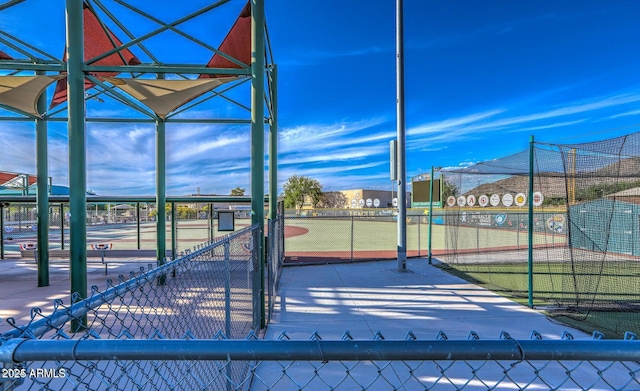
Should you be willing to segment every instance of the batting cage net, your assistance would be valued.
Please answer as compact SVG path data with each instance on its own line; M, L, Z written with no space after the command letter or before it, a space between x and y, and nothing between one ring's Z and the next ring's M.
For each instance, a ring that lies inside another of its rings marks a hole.
M545 306L551 311L617 334L640 331L640 132L603 141L571 145L532 143L530 149L504 158L483 162L461 169L450 170L442 169L439 173L443 181L443 209L433 214L434 238L441 229L445 248L439 258L447 267L515 297L528 298L537 306Z

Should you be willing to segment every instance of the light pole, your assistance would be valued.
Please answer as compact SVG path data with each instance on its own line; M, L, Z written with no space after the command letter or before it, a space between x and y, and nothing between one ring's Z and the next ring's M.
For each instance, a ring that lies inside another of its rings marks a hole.
M405 120L404 97L404 59L403 36L403 0L396 0L396 69L397 121L397 181L398 215L397 224L398 228L397 259L398 271L402 272L406 272L406 186L405 182L406 172L405 139Z

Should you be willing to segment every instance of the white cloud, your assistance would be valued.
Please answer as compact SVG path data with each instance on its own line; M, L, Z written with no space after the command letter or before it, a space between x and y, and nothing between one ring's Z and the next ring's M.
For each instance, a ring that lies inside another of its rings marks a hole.
M282 165L303 164L310 163L317 163L321 162L334 163L340 161L348 162L349 161L363 159L371 159L385 152L388 152L388 146L363 147L357 148L350 148L331 151L320 150L318 154L291 154L280 159L279 162Z
M613 119L621 117L630 116L640 115L640 109L636 109L628 111L615 115L609 116L608 119Z
M331 125L319 124L306 124L290 128L284 128L279 131L280 147L281 152L287 152L312 149L315 150L329 146L342 145L351 143L350 138L353 134L369 129L386 122L385 118L374 118L365 120L349 122L344 121L340 123Z
M539 123L540 121L595 112L614 107L622 106L640 101L640 94L619 94L611 96L597 97L587 101L576 102L544 111L540 111L529 114L510 116L500 116L509 112L501 109L479 113L427 124L408 130L407 134L413 136L410 145L408 141L408 149L414 150L427 143L449 143L482 137L478 135L483 132L517 132L535 130L552 129L588 121L586 118L581 118L551 123ZM414 137L425 135L428 137Z

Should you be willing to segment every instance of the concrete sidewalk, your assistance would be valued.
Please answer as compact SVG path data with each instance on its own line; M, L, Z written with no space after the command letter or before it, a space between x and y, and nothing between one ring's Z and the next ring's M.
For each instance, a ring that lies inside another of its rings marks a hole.
M397 261L392 261L289 267L283 269L274 313L265 335L265 339L275 339L284 331L291 339L308 339L314 331L324 339L340 339L347 330L355 339L371 339L379 330L386 339L403 339L410 330L420 339L434 339L441 330L451 339L466 339L472 330L483 339L496 339L506 330L513 338L528 339L534 329L546 338L560 338L565 330L577 338L592 337L567 326L556 324L540 313L444 272L428 263L425 259L409 259L407 272L397 272ZM28 324L32 307L40 307L44 313L51 313L55 298L69 304L69 266L63 261L52 262L50 268L50 286L37 288L37 267L33 261L4 259L0 263L0 330L0 334L10 329L4 320L12 316L19 325ZM129 276L132 271L138 273L153 260L127 260L119 262L110 261L107 276L101 263L92 261L88 265L88 287L95 285L102 290L106 288L106 280L111 279L117 284L119 275Z
M315 330L324 339L340 339L347 330L354 339L372 339L378 331L387 339L404 339L408 332L412 331L418 339L435 339L441 330L450 339L466 339L473 330L482 339L497 339L502 331L507 331L514 339L529 339L533 330L541 334L544 339L560 339L564 331L568 331L577 339L591 339L591 336L564 325L556 324L537 311L504 298L492 292L446 273L431 265L424 259L410 259L407 263L408 272L397 272L397 261L389 261L293 267L285 267L282 272L279 293L271 321L264 339L275 339L284 331L290 339L308 339Z
M576 339L591 339L590 335L552 322L540 313L441 271L423 259L410 259L407 272L397 272L397 263L393 261L290 267L283 268L275 310L265 334L265 339L277 339L284 332L290 340L308 340L315 331L324 340L340 340L347 331L354 340L372 340L378 331L386 340L404 340L410 331L420 340L434 340L442 330L449 339L467 339L472 331L484 340L498 339L502 331L507 331L513 339L529 339L534 329L545 339L559 339L566 330ZM615 364L604 369L605 375L589 363L569 368L561 365L541 363L539 367L532 368L526 363L514 367L493 362L477 364L460 361L449 363L442 369L431 362L413 364L406 360L380 363L351 361L313 362L283 362L266 360L252 371L252 390L294 390L339 389L350 390L425 389L424 384L436 384L435 389L513 389L518 384L529 384L528 389L549 389L548 384L561 385L553 389L612 389L599 378L605 376L624 383L637 369ZM41 307L44 313L51 313L54 298L68 303L69 271L66 264L52 264L51 287L37 288L36 264L17 260L2 260L0 264L0 318L14 317L18 325L28 324L31 307ZM129 261L109 263L109 276L104 276L104 266L99 263L89 263L88 284L104 289L107 277L117 282L117 276L146 266L149 261ZM572 386L573 379L586 379L589 388ZM0 333L8 331L10 325L3 321L0 325ZM544 370L544 381L534 372Z
M34 260L26 260L18 258L0 260L0 334L13 328L5 322L7 318L14 318L16 323L21 326L28 324L31 318L30 314L32 308L37 307L41 308L43 313L48 314L52 313L54 308L54 300L61 299L67 306L70 302L70 285L68 260L50 260L49 287L37 287L37 266ZM100 261L90 261L87 265L87 285L90 295L92 286L96 286L101 290L106 290L106 279L111 279L115 285L119 282L119 274L128 277L131 271L139 275L141 266L146 270L149 263L155 264L154 260L129 259L131 260L109 260L106 276L105 267Z
M396 261L289 267L283 269L280 284L280 294L264 339L278 339L284 332L289 340L309 340L315 331L323 341L340 340L347 331L353 340L373 340L378 332L387 340L404 340L411 331L418 341L435 341L442 331L449 340L467 340L473 331L482 340L498 340L504 330L515 340L530 340L534 330L545 340L561 339L565 330L578 340L592 339L592 336L566 326L554 323L537 311L516 303L440 270L423 259L409 259L407 272L398 272ZM438 361L395 360L365 361L319 361L264 361L256 371L252 389L295 390L339 389L344 390L459 390L483 390L544 389L585 390L634 389L633 369L620 363L607 363L600 368L585 362L547 362L442 360Z

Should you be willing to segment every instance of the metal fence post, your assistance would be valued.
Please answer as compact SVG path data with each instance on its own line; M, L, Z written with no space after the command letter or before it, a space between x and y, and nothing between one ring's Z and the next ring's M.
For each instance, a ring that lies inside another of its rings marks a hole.
M516 233L516 238L517 250L520 250L520 230L521 218L521 214L517 214Z
M0 259L4 259L4 207L0 202Z
M267 243L266 265L267 281L267 287L265 291L266 296L267 300L266 305L266 323L268 324L271 314L271 310L273 287L273 278L274 264L273 266L274 259L273 255L275 250L273 238L276 233L275 224L275 220L269 219L267 221L268 226Z
M208 221L208 231L209 241L212 242L215 236L214 233L214 213L213 204L209 202Z
M61 235L60 234L61 245L61 249L64 250L65 249L64 232L64 224L65 220L64 211L64 205L62 202L60 205L60 211L59 216Z
M418 217L417 220L417 242L418 240L417 247L417 252L419 258L421 255L421 217Z
M178 215L176 212L176 204L173 200L171 203L171 243L172 255L172 259L176 259L178 234L177 233L177 222L176 220Z
M480 246L479 233L479 229L480 229L478 224L476 222L476 245L477 253L480 254Z
M230 261L230 243L227 239L224 244L224 255L225 277L225 333L227 338L231 339L231 289L230 282L231 278Z
M351 218L351 222L350 239L350 261L353 262L354 260L354 217L352 214Z
M251 244L251 264L249 268L252 293L253 325L254 330L260 330L262 323L262 310L261 306L263 302L261 297L263 293L263 285L261 279L261 272L262 246L260 245L263 239L264 232L259 225L259 228L252 232Z
M140 202L136 202L136 210L137 230L137 250L141 249L141 226L140 207Z

